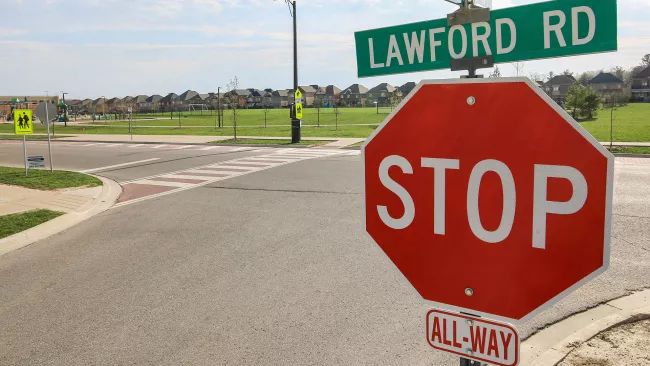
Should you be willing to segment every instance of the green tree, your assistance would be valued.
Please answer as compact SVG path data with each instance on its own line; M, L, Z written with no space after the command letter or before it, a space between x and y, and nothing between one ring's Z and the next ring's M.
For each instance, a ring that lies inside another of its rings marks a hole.
M622 80L625 80L627 77L627 72L623 67L619 66L614 66L610 71L611 73L617 77Z
M584 94L581 107L580 108L581 114L589 119L593 119L596 115L599 108L601 104L601 97L596 91L591 88L584 88Z
M583 107L586 94L586 88L578 81L577 81L571 85L568 90L565 99L565 109L571 111L571 114L574 119L577 119L582 108Z
M588 71L584 72L578 76L577 81L584 85L585 84L590 80L597 75L597 72L593 71Z

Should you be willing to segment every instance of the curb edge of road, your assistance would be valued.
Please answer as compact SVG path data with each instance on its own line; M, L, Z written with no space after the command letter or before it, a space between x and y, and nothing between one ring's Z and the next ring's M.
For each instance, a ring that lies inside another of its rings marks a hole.
M60 138L55 141L64 142L96 143L104 143L108 144L115 143L131 144L154 145L184 145L207 146L227 146L238 147L261 148L305 148L322 147L322 145L312 146L303 145L295 146L270 145L258 144L223 144L207 142L206 143L184 142L162 142L144 141L116 140L112 141L100 140L66 140L66 138ZM11 139L4 139L0 137L0 141L21 141L23 140ZM31 140L34 141L48 141L46 140ZM330 141L332 142L339 141L335 139Z
M521 346L521 365L544 366L554 366L566 358L570 352L602 332L617 326L632 322L650 318L650 289L645 289L617 299L609 301L586 311L572 315L540 331L524 341Z
M107 210L114 205L122 192L122 187L116 182L110 179L103 177L89 174L99 179L103 182L102 191L96 198L81 207L77 210L63 215L42 224L0 240L0 256L14 251L30 245L38 241L49 237L78 224L98 214Z

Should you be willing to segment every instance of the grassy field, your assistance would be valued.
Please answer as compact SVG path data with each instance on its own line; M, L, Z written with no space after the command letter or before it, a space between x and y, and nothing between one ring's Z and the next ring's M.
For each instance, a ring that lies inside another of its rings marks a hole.
M91 187L103 185L100 179L84 174L64 171L55 171L52 173L48 170L42 170L30 169L27 177L23 168L0 167L0 184L14 185L32 189L47 190L52 190L65 188L82 187Z
M634 141L645 142L650 141L650 103L634 103L614 110L613 117L613 141ZM610 141L610 110L606 110L599 110L597 118L593 121L587 121L580 124L600 141Z
M64 214L63 213L44 209L30 211L22 213L0 216L0 239L10 236L41 224Z
M287 139L286 140L272 139L242 139L238 138L237 140L233 139L210 142L213 144L230 144L253 145L276 145L281 146L316 146L325 144L332 141L305 140L302 140L296 144L291 143L291 140Z
M320 109L320 123L318 109L306 109L303 124L302 135L306 137L367 137L387 116L388 109L378 115L375 108L339 108L338 127L336 127L336 115L333 109ZM214 129L215 116L205 112L203 116L196 112L182 114L181 125L186 127L179 128L177 115L170 121L169 114L157 116L163 119L134 122L134 134L143 135L184 135L233 136L232 112L227 110L224 113L224 122L227 127ZM637 103L616 109L614 113L614 141L636 141L645 142L650 141L650 103ZM238 111L237 124L237 134L244 136L290 136L289 109L272 109L267 116L267 128L262 127L264 123L264 110L245 110ZM123 121L117 122L99 122L87 127L71 125L66 128L57 124L56 134L129 134L128 123ZM610 110L600 110L596 120L581 122L582 126L600 141L609 141ZM13 126L9 124L0 124L0 132L13 133ZM35 125L35 132L40 133L46 132L43 126ZM162 128L138 128L143 126L166 126Z
M338 119L338 124L380 124L388 114L389 110L383 110L378 114L376 108L339 108ZM316 109L310 108L304 110L303 126L336 125L337 121L337 115L333 108ZM237 126L264 126L265 118L264 109L239 109L237 113ZM197 111L181 113L181 124L189 126L215 126L216 114L210 115L208 111L201 115ZM271 109L266 116L267 126L290 125L289 109ZM140 126L152 125L157 126L173 126L178 127L179 123L178 113L174 115L172 120L168 114L156 114L157 120L139 121L135 122ZM233 126L233 114L231 110L225 110L222 115L226 126ZM128 122L118 121L106 123L128 126Z

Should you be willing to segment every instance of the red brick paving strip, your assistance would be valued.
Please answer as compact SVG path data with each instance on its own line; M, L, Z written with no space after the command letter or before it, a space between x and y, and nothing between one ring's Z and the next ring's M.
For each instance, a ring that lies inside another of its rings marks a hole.
M197 178L196 180L192 179L174 178L167 178L160 177L156 178L151 178L148 180L167 182L187 183L194 184L202 183L208 181L204 179L199 179Z
M121 195L118 200L118 204L119 203L135 199L164 192L178 188L176 187L171 187L154 185L136 184L127 184L122 187L123 191Z

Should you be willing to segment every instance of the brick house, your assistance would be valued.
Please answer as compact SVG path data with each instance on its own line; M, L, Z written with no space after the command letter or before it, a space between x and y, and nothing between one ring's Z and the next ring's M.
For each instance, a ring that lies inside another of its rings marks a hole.
M631 84L631 89L630 89L632 100L637 101L650 102L650 65L644 69L640 71L632 77Z
M601 72L586 83L600 95L604 103L609 103L613 101L627 101L629 94L628 89L624 81L611 73Z
M401 96L401 92L393 86L387 83L382 83L367 91L367 100L370 102L376 102L380 105L390 105L395 95Z
M363 106L366 102L368 89L364 86L360 84L352 84L347 88L340 92L340 104L347 106Z
M556 75L551 79L544 84L543 89L556 103L561 104L565 101L568 90L576 81L575 77L568 75Z

